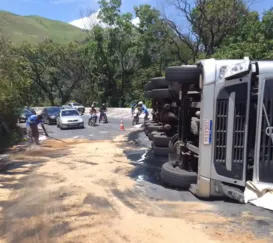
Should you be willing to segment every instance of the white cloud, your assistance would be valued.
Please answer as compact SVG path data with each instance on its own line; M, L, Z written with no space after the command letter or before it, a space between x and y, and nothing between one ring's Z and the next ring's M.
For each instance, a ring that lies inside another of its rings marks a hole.
M88 17L84 17L70 22L68 23L79 28L84 29L92 29L93 26L98 25L104 28L107 27L107 24L103 23L98 17L99 13L99 9L98 11L93 13Z
M91 30L93 26L98 25L103 28L106 28L108 25L104 23L98 18L99 13L99 9L98 11L93 13L88 17L84 17L70 22L68 23L79 28L84 29ZM131 20L133 21L131 21L136 27L139 23L139 18L137 17Z

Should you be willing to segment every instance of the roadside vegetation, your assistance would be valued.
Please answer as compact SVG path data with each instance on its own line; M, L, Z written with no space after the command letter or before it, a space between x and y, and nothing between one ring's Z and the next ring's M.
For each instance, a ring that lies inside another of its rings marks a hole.
M189 5L191 1L183 0L174 0L168 1L167 7L172 9L173 16L168 16L148 5L140 5L135 7L134 17L131 13L120 13L121 0L99 0L101 12L100 19L110 27L92 26L91 30L86 32L85 38L81 41L60 44L50 39L34 44L30 42L25 42L19 47L15 44L2 33L0 43L0 137L10 133L16 128L16 119L18 108L28 105L42 106L47 105L61 105L72 99L85 105L90 105L92 101L105 102L110 106L128 106L132 100L143 100L143 87L149 78L162 75L166 66L186 64L190 64L201 58L242 58L247 55L252 59L266 60L273 58L273 31L272 27L273 17L273 10L270 9L262 14L249 10L249 2L241 0L196 0L194 5ZM139 18L139 24L135 25L131 21L135 16Z

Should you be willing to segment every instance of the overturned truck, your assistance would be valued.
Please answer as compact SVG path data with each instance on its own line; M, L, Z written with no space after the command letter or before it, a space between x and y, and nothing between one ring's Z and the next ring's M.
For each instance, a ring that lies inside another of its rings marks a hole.
M188 65L166 68L165 78L169 85L169 89L178 92L178 133L170 141L169 148L172 153L168 162L162 166L161 175L163 181L170 185L183 188L187 188L196 195L203 198L226 196L244 202L243 192L247 181L253 181L257 183L273 184L273 61L251 61L246 58L238 60L222 60L208 59L199 61L196 65Z

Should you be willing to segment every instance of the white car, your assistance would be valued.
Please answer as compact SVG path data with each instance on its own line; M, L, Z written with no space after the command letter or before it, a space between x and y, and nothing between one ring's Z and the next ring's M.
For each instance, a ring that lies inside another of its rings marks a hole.
M78 111L79 110L73 109L62 109L59 114L57 118L57 128L58 126L61 130L65 128L84 128L84 122L82 117Z
M67 109L71 108L70 109L72 108L77 110L83 115L85 112L85 108L84 106L80 104L75 102L70 102L72 103L69 103L65 105L64 105L61 107L65 109L69 108Z

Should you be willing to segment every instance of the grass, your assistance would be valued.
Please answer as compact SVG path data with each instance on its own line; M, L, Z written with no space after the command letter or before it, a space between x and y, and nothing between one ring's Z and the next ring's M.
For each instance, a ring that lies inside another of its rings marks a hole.
M36 44L48 38L49 38L58 43L62 44L77 40L82 40L85 35L84 31L67 23L59 21L52 20L37 16L22 16L18 15L8 12L4 11L0 11L0 23L1 35L2 35L8 38L18 46L19 45L26 41L32 44Z

